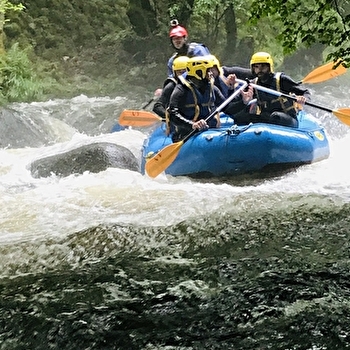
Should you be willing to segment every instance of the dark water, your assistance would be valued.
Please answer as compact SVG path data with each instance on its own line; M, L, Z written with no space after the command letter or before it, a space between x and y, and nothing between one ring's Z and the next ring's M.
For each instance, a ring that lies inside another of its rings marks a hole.
M13 267L13 274L2 278L0 282L0 349L346 349L350 347L349 221L350 204L338 204L329 198L312 195L306 200L292 196L286 200L300 202L290 209L258 210L238 216L230 210L214 213L210 216L193 218L168 227L147 227L131 225L102 225L73 234L65 239L45 241L46 249L56 257L55 267L45 268L46 261L37 261L34 252L32 259ZM33 252L42 248L43 242L19 243L17 252ZM2 253L6 255L8 247L2 247Z
M331 141L331 158L320 163L281 173L247 176L236 179L197 179L161 177L154 180L137 173L110 169L98 174L86 174L64 178L33 179L28 170L28 165L34 159L71 149L93 141L115 141L139 155L143 139L150 130L122 131L113 135L109 133L122 108L132 108L136 102L123 98L112 99L79 97L71 100L13 106L23 122L12 125L13 115L5 115L16 140L23 134L20 125L36 126L23 139L30 147L0 150L0 350L54 349L95 350L123 349L167 350L234 349L329 350L350 348L350 228L350 171L348 166L349 128L329 113L313 109L314 114L324 125ZM349 91L344 78L319 87L313 101L329 108L347 107ZM1 138L6 144L14 136L7 131Z

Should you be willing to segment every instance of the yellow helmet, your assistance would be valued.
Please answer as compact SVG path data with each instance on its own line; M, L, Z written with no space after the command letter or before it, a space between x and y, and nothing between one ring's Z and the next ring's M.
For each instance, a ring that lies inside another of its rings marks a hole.
M209 55L206 57L209 57L212 61L213 59L214 64L213 62L213 66L217 66L218 69L220 69L220 63L217 57L213 55Z
M215 63L213 59L214 56L210 55L206 55L208 56L203 56L193 57L189 59L187 66L187 74L200 80L203 80L206 76L207 69L214 67Z
M176 58L175 58L172 65L173 72L177 71L178 70L183 70L187 68L187 64L189 60L190 59L186 56L180 56Z
M274 64L272 58L270 54L265 52L256 52L251 58L250 63L251 67L251 69L253 64L264 63L266 63L270 65L270 71L273 72L274 72Z

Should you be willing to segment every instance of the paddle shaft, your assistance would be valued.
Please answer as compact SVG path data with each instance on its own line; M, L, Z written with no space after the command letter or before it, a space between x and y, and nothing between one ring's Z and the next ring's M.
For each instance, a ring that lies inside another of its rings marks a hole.
M341 60L337 62L330 62L316 68L312 71L299 82L299 84L304 83L312 84L326 81L340 75L344 74L347 70L342 64ZM136 110L125 110L125 115L121 115L121 119L122 125L129 126L142 127L149 126L155 123L161 121L155 117L150 117L150 115L138 113ZM144 105L141 109L145 109L154 101L156 97L153 97L148 103ZM310 105L323 110L330 112L330 110L324 107L315 105L308 103ZM289 95L288 98L293 99ZM162 121L166 121L163 117ZM346 110L346 115L348 114Z
M189 134L185 136L182 140L171 144L165 147L161 150L155 155L146 161L145 168L146 172L150 177L154 177L158 176L161 172L165 171L173 162L176 158L181 148L186 141L199 130L192 130ZM243 81L243 84L230 96L220 105L216 108L214 112L209 115L205 120L206 122L218 113L238 95L248 86L247 82Z
M297 98L294 96L290 95L271 89L252 83L249 84L249 85L258 90L274 95L280 97L285 97L295 101L297 101ZM311 106L328 112L333 113L333 110L316 104L306 101L305 104ZM236 81L241 82L245 82L242 80L236 79Z
M148 103L141 107L141 109L145 109L146 108L154 101L154 96L152 99L148 101Z
M119 118L119 124L123 126L128 126L141 127L150 126L155 123L161 121L165 122L167 120L164 118L162 118L152 112L140 110L123 110ZM213 117L216 113L220 112L238 93L234 93L226 100L211 114L207 117L206 121ZM195 129L192 134L185 137L191 137L196 130ZM248 83L244 82L244 87L246 87Z
M240 94L242 90L246 88L248 85L249 84L245 81L241 80L242 84L237 90L233 93L220 105L205 119L205 122L207 122L212 118L218 113L222 111L234 98ZM182 141L183 143L185 142L199 130L192 130L189 134L184 137Z

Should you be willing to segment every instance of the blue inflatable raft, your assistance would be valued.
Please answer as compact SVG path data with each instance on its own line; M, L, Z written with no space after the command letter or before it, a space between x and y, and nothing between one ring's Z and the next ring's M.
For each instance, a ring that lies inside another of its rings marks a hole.
M278 125L259 123L242 126L237 126L229 116L221 114L221 127L217 129L210 129L196 134L189 138L181 147L174 161L165 169L165 173L174 176L183 176L202 177L233 176L263 171L271 168L275 170L293 168L301 165L313 163L328 158L330 153L329 143L324 129L315 117L301 110L298 115L299 124L298 128L285 127ZM171 138L166 135L164 122L144 142L142 149L142 156L141 171L145 174L145 164L147 160L172 142Z

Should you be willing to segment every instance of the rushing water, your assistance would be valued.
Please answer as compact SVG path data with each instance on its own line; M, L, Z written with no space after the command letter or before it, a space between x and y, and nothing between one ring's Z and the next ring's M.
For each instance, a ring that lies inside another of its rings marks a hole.
M350 349L350 261L349 257L350 191L350 169L349 165L350 129L332 115L316 109L310 109L324 124L330 139L331 155L329 159L288 172L267 177L245 176L235 179L213 179L197 180L184 177L174 178L161 175L154 180L133 171L111 168L97 174L87 173L60 178L55 176L34 179L27 167L33 160L98 141L114 142L127 147L139 158L142 142L151 129L129 129L109 134L122 108L137 108L144 101L123 99L77 97L71 100L54 100L43 103L17 104L11 106L20 116L42 118L52 129L47 144L39 147L6 148L0 149L0 194L1 202L0 225L0 349L297 349ZM332 109L350 106L348 78L342 77L312 88L314 102Z

